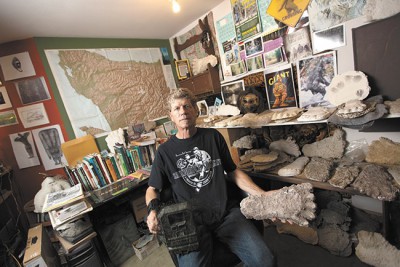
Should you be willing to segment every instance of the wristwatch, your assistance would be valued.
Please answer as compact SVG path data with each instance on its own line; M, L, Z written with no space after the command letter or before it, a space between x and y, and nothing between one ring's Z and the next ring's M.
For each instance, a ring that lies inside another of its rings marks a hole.
M147 207L147 214L149 215L152 210L155 210L157 212L159 211L160 205L160 200L157 198L153 198L155 199L152 199L149 203Z

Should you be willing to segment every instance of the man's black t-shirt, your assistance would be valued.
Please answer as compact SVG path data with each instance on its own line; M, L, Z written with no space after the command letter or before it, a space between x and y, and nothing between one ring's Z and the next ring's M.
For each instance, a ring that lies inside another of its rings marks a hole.
M153 165L148 185L160 190L169 184L171 185L175 202L182 202L186 201L190 202L194 211L195 218L198 222L208 225L219 221L224 215L227 203L227 196L226 183L224 171L228 173L233 171L237 168L231 157L225 141L222 136L217 130L213 129L198 128L195 135L187 139L179 139L175 136L159 147Z

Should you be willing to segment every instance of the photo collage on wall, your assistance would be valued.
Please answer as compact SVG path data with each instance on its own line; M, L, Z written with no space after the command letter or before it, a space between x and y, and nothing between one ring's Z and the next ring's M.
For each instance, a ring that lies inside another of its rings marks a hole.
M51 124L47 114L44 101L51 99L51 97L44 77L36 77L36 72L30 57L29 52L23 52L6 56L0 57L0 64L4 79L4 83L0 85L0 127L12 126L21 123L24 129L34 129L9 134L11 144L16 160L18 167L21 169L40 165L42 161L45 171L63 167L62 164L66 162L61 151L61 143L65 142L59 125L47 126L43 128L34 128L42 125ZM20 103L11 103L6 87L9 82L13 82L19 97ZM13 104L15 105L17 112L13 109ZM41 162L39 159L40 154Z
M345 18L324 27L317 27L314 20L314 28L310 28L310 21L323 7L314 4L311 16L307 11L311 1L307 0L289 3L284 5L274 0L255 0L246 6L249 1L231 0L231 12L216 22L216 28L224 55L221 59L223 75L222 88L222 97L225 105L235 103L224 95L224 88L226 92L235 83L240 84L245 77L261 72L263 74L265 90L263 97L267 99L265 107L272 110L277 109L296 107L304 108L320 106L327 107L331 106L325 97L325 89L337 73L335 48L336 49L346 44L345 36L346 30L344 26ZM248 34L243 34L243 26L251 20L260 30L250 30ZM258 22L253 22L256 17Z

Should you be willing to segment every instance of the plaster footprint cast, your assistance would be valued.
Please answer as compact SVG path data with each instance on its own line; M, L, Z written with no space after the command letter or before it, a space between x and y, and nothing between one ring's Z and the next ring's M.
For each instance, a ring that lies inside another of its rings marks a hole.
M325 107L311 107L296 120L301 121L314 121L323 120L329 117L331 114L333 110L331 110Z
M301 155L301 153L299 147L296 143L296 141L291 138L293 137L289 137L285 140L281 139L282 140L275 141L270 144L269 149L275 151L282 151L290 155L297 157Z
M303 170L305 166L309 161L310 159L307 157L303 156L298 158L294 161L294 162L282 168L278 171L278 175L281 176L287 176L285 177L292 176L296 176L300 174Z
M396 267L400 266L400 251L394 246L389 243L381 234L377 233L364 231L363 230L358 232L358 240L359 242L355 249L355 253L360 260L372 266L381 267Z
M314 202L314 195L312 192L312 185L309 183L301 183L303 184L293 185L289 187L284 187L279 190L260 195L251 195L243 199L240 204L241 211L246 218L260 220L277 218L284 221L289 220L301 226L308 226L309 222L307 221L315 218L316 205Z

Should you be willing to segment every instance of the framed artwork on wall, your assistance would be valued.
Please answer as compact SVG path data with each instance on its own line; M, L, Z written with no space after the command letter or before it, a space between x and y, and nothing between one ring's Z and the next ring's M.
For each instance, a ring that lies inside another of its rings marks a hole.
M7 91L5 87L0 87L0 110L10 108L12 107L12 105L8 95Z
M221 92L224 104L227 105L231 105L236 106L238 101L239 95L241 92L245 90L244 81L242 80L238 80L240 81L230 82L232 83L223 84L221 87Z
M0 127L8 126L11 125L18 124L18 121L14 110L7 110L9 111L0 112Z
M189 78L191 75L189 60L188 59L185 59L181 60L176 60L175 62L177 74L179 80L183 80Z
M208 105L207 104L206 100L201 100L196 103L198 107L199 113L199 117L207 117L209 113Z

